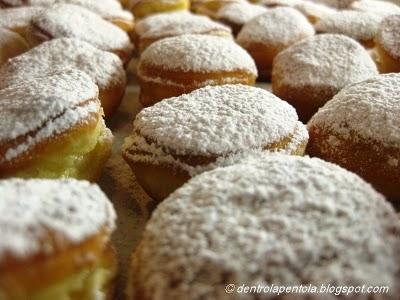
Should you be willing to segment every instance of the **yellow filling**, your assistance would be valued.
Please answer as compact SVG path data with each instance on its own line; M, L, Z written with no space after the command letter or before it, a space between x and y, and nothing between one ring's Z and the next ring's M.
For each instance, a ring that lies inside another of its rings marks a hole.
M73 135L64 143L64 147L51 152L41 157L35 162L28 167L13 174L14 177L27 178L48 178L52 179L61 178L74 178L79 179L94 180L98 174L102 164L109 157L111 149L111 133L106 127L101 117L94 130L88 131L78 135Z
M139 18L143 18L149 15L156 13L169 11L184 10L189 8L189 1L187 0L178 0L180 1L170 2L171 3L165 2L152 1L150 2L145 2L142 4L138 4L134 9L134 13L135 17Z

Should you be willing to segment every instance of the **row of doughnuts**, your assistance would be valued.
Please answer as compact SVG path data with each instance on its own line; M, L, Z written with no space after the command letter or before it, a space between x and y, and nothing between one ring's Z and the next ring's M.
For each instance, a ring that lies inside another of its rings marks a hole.
M315 158L301 157L305 152L336 163L358 173L388 197L398 198L399 125L398 120L400 74L377 75L376 67L360 44L342 35L322 35L301 41L289 49L300 56L311 53L312 62L320 48L328 72L305 67L304 73L321 79L333 73L345 83L332 92L331 99L306 126L301 123L294 107L266 90L252 87L257 77L256 64L248 53L233 41L212 31L160 39L146 46L140 57L137 74L142 91L140 100L146 106L135 119L132 135L126 139L122 154L147 192L161 203L148 223L140 245L133 253L131 275L127 288L128 299L230 299L240 296L225 293L226 284L291 284L374 285L389 286L386 299L397 299L400 292L400 222L391 205L360 177L337 166ZM108 90L107 78L118 77L119 87L127 85L122 62L118 55L94 48L101 46L78 36L57 36L8 62L1 70L0 107L2 134L0 152L4 168L30 165L29 169L13 169L3 177L65 177L90 178L84 173L98 174L110 148L111 136L103 121L100 108L101 88ZM115 228L115 213L106 197L97 187L81 181L70 180L62 181L9 179L0 181L0 195L8 195L1 203L0 234L5 237L0 244L0 299L88 299L109 297L117 265L108 239ZM119 88L107 94L120 99ZM249 295L248 299L269 298L263 295ZM295 299L307 299L308 295L294 295ZM391 50L396 41L389 38Z

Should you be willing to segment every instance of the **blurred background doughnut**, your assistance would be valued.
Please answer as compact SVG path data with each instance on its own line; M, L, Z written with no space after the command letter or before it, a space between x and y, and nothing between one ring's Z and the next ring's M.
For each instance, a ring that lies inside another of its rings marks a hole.
M190 6L190 0L130 0L129 5L130 10L137 19L143 18L153 14L167 12L184 10L188 10Z

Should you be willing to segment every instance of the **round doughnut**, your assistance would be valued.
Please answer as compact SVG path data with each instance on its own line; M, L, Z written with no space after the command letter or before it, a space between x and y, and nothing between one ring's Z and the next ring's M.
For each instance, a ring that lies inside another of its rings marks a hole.
M195 15L187 11L155 14L139 21L136 25L133 35L133 39L139 52L142 52L151 44L163 38L177 36L185 34L204 34L220 36L232 38L231 32L230 28L214 21L205 16Z
M272 89L274 94L287 101L295 107L300 118L303 122L307 122L314 113L344 87L349 84L359 82L374 76L378 74L376 66L369 54L359 43L352 39L343 35L333 34L321 34L298 43L279 53L276 57L273 63L272 76Z
M279 7L270 10L246 23L237 36L237 42L248 51L255 61L261 78L265 79L269 79L271 74L272 63L276 55L283 50L293 44L301 40L314 35L314 28L302 14L293 8L287 7Z
M18 34L14 32L0 26L0 68L4 64L11 58L19 55L24 52L29 50L29 46L25 40Z
M376 38L376 51L378 59L377 58L379 70L383 73L400 72L400 15L393 15L393 16L386 17L380 25Z
M142 54L139 61L137 73L141 90L140 91L140 101L144 107L150 106L166 98L177 96L207 85L237 84L239 83L244 84L253 85L257 76L257 72L255 64L250 55L233 41L226 38L208 35L183 35L175 37L166 38L156 42L149 46Z
M244 292L243 286L316 286L318 291L322 284L338 287L347 286L388 286L388 292L383 299L396 300L400 292L400 220L393 208L380 194L356 175L332 164L313 158L272 154L253 160L203 173L192 179L157 207L145 228L142 240L132 256L131 277L127 288L128 300L156 300L161 294L164 299L209 300L232 299L296 299L300 300L319 299L371 299L375 296L352 293L348 296L331 294L285 293ZM230 294L226 292L228 285L234 289Z
M0 9L0 26L4 27L19 34L24 37L25 37L31 21L34 16L41 12L42 8L34 6L30 7L18 7L14 8Z
M369 12L377 14L384 16L388 16L396 14L400 14L400 6L399 6L394 3L386 1L370 0L359 0L353 2L350 7L351 9Z
M400 109L399 105L400 97L400 74L393 73L378 76L360 83L347 86L313 116L308 126L311 135L308 153L313 156L317 156L340 165L358 174L373 185L379 191L391 199L400 201L400 128L399 117Z
M265 90L245 85L223 85L221 86L208 86L178 97L166 99L151 107L143 109L137 116L134 122L132 135L127 138L123 147L123 156L134 172L138 181L149 195L158 201L162 200L191 177L201 172L223 165L231 163L232 157L243 152L260 151L283 151L289 154L303 155L308 139L308 135L303 124L299 122L295 109L285 102Z
M382 16L370 12L349 10L343 10L332 14L328 15L321 19L315 24L315 28L318 33L334 33L346 35L356 40L366 47L371 49L374 45L374 39L378 31L380 22L382 21Z
M218 19L218 12L223 6L228 5L233 3L244 2L248 2L245 0L193 0L189 3L191 3L191 10L196 13L206 15L214 19Z
M114 279L116 275L117 264L115 255L110 242L110 237L115 228L116 215L111 203L103 192L96 186L84 181L34 179L28 180L13 179L0 181L0 192L1 196L0 207L0 294L3 299L69 299L73 293L75 299L110 299Z
M318 4L322 4L333 8L340 9L346 9L350 7L355 0L312 0L309 2L313 2Z
M126 75L121 60L115 54L98 49L83 41L75 39L66 38L62 38L45 42L22 55L8 61L0 70L0 89L8 86L14 83L57 71L61 71L69 69L78 69L89 75L99 88L99 98L106 116L111 116L118 107L124 95L126 83Z
M257 5L246 2L234 2L236 3L231 3L224 6L219 9L217 15L217 20L218 20L231 27L234 35L237 35L243 26L245 24L255 17L260 15L266 12L267 10L266 8L260 5Z
M72 178L95 180L100 174L103 165L111 154L112 134L105 126L98 96L98 88L88 75L78 70L71 70L60 73L19 81L0 91L0 178L12 177L33 178Z
M190 4L189 0L130 0L130 4L129 6L131 11L135 17L135 18L140 19L156 13L161 13L174 11L187 10L189 9Z
M133 48L127 33L118 27L106 21L96 14L80 6L68 4L57 4L43 10L43 12L33 17L30 30L29 37L30 42L35 45L48 40L66 37L79 39L87 42L100 49L115 53L125 62L129 59Z

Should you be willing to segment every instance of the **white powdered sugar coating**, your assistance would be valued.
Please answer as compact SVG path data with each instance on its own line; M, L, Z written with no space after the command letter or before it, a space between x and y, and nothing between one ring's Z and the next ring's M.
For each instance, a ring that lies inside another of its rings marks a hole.
M182 299L196 300L233 299L225 290L227 284L254 286L311 284L316 285L376 285L389 287L387 299L395 300L400 292L400 221L390 204L368 184L357 176L337 166L315 158L271 154L236 165L207 172L193 178L181 188L177 190L158 206L147 225L138 252L135 274L141 291L150 299ZM254 294L243 293L239 299L255 299ZM310 295L298 293L294 299L310 299ZM276 299L276 294L263 294L262 299ZM370 299L370 295L357 295L357 299Z
M31 7L18 7L14 8L0 9L0 25L7 28L12 29L21 28L25 28L29 26L32 18L41 12L42 8L33 6Z
M163 13L150 16L138 22L135 27L136 32L140 38L150 38L148 39L187 34L204 34L216 32L219 32L223 34L230 35L231 31L228 27L216 22L205 16L195 15L185 11L180 12Z
M379 25L382 20L382 16L372 13L361 11L343 10L326 16L320 20L315 24L315 28L317 32L328 33L334 33L343 34L359 41L366 41L373 40L378 31Z
M85 42L77 39L61 38L46 42L15 58L10 60L0 68L0 89L8 86L13 83L51 73L65 71L63 70L74 69L81 70L91 77L101 90L109 89L126 81L125 71L122 63L118 56L112 53L100 50Z
M12 179L0 181L0 194L2 198L0 202L0 265L7 254L19 259L30 259L40 252L45 251L48 256L54 252L54 244L64 248L63 240L72 245L78 244L99 233L100 229L104 227L109 235L115 228L116 215L111 203L103 192L97 186L86 181L79 181L71 179L65 180L45 180L35 179L29 180ZM54 232L55 236L53 244L42 244L43 237L47 236L49 230Z
M1 0L0 2L4 3L7 6L13 7L26 6L45 6L53 4L55 0Z
M45 9L42 13L34 17L32 21L33 25L44 31L45 34L49 34L53 38L60 38L64 37L75 38L85 41L100 49L108 51L129 50L132 48L128 35L123 30L103 19L98 15L80 6L67 4L57 4Z
M274 61L273 68L273 76L279 74L280 82L286 85L299 87L300 86L325 86L340 89L349 84L359 82L372 77L378 74L377 67L368 53L359 43L352 39L343 35L333 34L321 34L297 43L281 52L277 56Z
M384 19L380 26L377 36L377 41L384 50L392 57L396 59L400 59L400 15L394 15Z
M222 37L207 35L195 35L189 34L163 39L158 41L149 46L142 54L140 59L139 68L140 70L140 64L144 64L156 67L160 67L172 70L176 70L186 72L230 72L243 70L256 76L257 70L254 61L247 52L233 41Z
M325 18L327 16L336 12L336 9L333 8L326 5L305 0L306 1L300 1L293 6L311 20L313 19L317 19L317 20Z
M287 46L304 38L314 35L314 28L300 12L290 7L279 7L270 10L246 23L238 35L237 39L238 43L246 47L254 43L269 45L278 45Z
M371 0L358 0L360 1L355 1L351 4L350 8L356 10L365 11L377 14L384 16L389 16L395 14L400 14L400 6L397 5L393 3L387 1Z
M0 133L0 144L6 143L30 133L39 130L35 136L30 136L24 143L17 146L17 148L9 149L5 157L0 162L14 158L24 152L44 139L64 131L74 126L80 122L84 122L91 113L98 113L100 108L97 98L98 92L98 88L88 75L78 70L70 70L63 73L46 76L16 83L4 89L0 90L0 126L3 130ZM94 102L87 102L90 100L97 100Z
M356 0L305 0L307 1L314 2L318 4L321 4L329 6L334 8L341 9L346 9Z
M260 15L266 12L267 10L266 8L260 5L256 5L246 2L235 2L237 3L232 3L224 6L220 8L217 14L217 18L231 22L235 24L243 25L248 22L255 17Z
M222 86L208 86L184 95L163 100L151 107L143 109L137 116L134 123L134 130L142 136L168 151L181 155L189 154L198 155L218 155L252 149L265 147L270 144L278 142L294 133L298 118L295 109L286 102L278 98L272 94L262 89L243 85L224 85Z
M365 139L373 141L377 141L389 146L399 147L400 143L400 74L396 73L380 75L360 83L351 85L346 87L342 90L330 101L323 107L318 112L310 121L309 126L315 126L319 128L327 128L339 134L345 138L350 138L351 131Z

